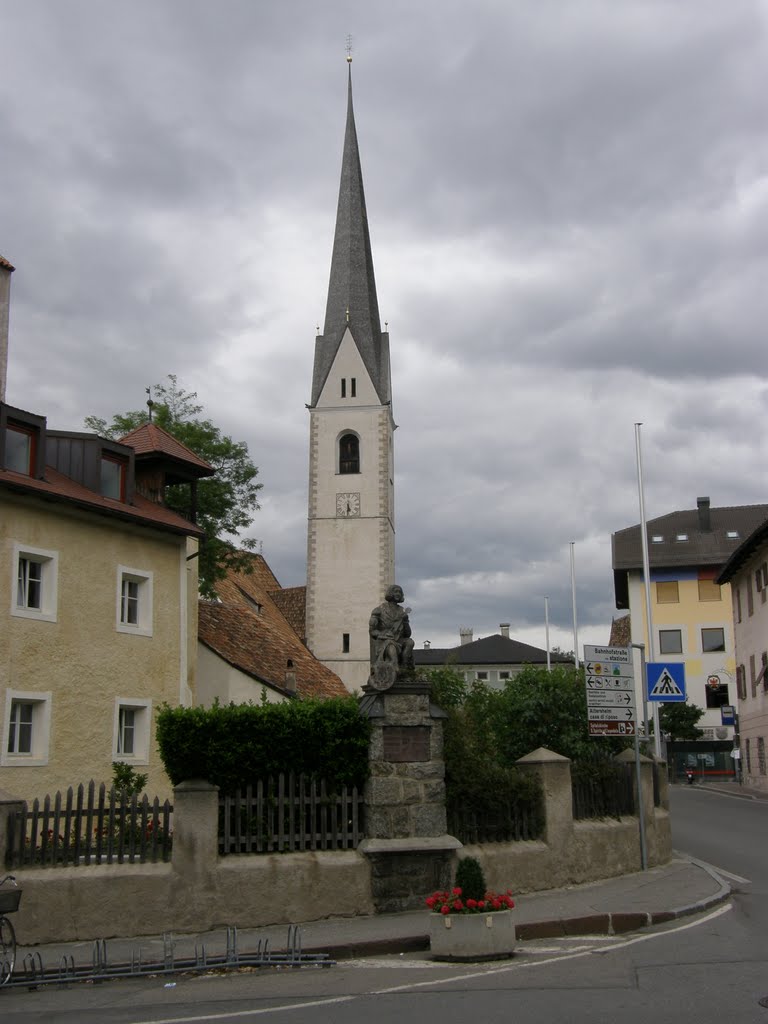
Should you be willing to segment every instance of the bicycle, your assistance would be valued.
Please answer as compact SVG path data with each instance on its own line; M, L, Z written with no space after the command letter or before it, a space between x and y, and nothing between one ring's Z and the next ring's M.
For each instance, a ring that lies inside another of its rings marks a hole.
M5 985L11 978L14 969L16 957L16 940L15 931L10 921L5 915L17 911L19 906L22 893L22 889L18 888L15 877L8 874L0 883L0 887L9 881L14 888L0 891L0 986Z

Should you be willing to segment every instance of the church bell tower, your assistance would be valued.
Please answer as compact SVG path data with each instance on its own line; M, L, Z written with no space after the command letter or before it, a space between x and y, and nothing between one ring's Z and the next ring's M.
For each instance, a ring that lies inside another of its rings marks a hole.
M368 680L370 652L368 626L370 614L394 579L394 516L393 421L388 333L381 330L359 152L353 109L350 65L348 84L347 115L337 215L324 328L316 338L310 414L308 536L306 616L307 645L316 657L339 675L350 691L359 690Z

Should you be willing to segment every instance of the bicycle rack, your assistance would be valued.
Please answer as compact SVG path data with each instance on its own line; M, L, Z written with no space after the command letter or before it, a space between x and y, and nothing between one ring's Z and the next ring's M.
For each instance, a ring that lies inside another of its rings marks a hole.
M195 945L193 956L176 957L177 941L171 933L163 933L162 959L143 960L141 947L134 947L127 962L110 963L107 940L101 939L93 942L91 964L76 964L73 955L65 954L55 966L44 965L40 952L27 953L4 987L36 989L45 985L67 986L76 982L98 982L122 978L158 976L186 973L202 973L214 971L232 971L247 967L333 967L337 963L324 953L312 954L302 952L300 927L291 924L288 929L286 948L280 952L271 951L268 938L258 940L255 950L244 952L239 951L237 927L227 927L225 934L225 953L213 955L208 952L204 944Z

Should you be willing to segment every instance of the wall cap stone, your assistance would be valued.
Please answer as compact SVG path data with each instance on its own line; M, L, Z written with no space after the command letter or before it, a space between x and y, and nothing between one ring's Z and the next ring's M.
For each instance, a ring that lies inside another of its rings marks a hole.
M614 756L614 760L621 763L635 762L635 754L633 749L628 748ZM640 763L647 763L652 764L654 763L653 759L642 754L638 754Z
M174 793L181 792L181 793L198 792L218 792L219 787L202 779L191 779L183 781L174 787Z
M447 834L434 837L410 837L389 839L381 838L368 838L362 841L358 847L359 852L367 855L385 853L430 852L461 849L463 845L460 840Z
M518 764L527 764L546 763L565 762L570 763L570 759L554 752L543 747L540 747L530 753L520 758L515 762Z

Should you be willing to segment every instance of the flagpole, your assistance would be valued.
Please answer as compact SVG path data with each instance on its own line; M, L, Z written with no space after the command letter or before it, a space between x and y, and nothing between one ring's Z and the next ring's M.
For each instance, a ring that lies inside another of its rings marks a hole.
M577 619L576 600L575 573L575 563L574 554L575 542L570 542L571 587L572 593L573 636L574 652L574 665L577 671L579 667L578 646Z
M646 609L648 662L655 662L655 652L651 592L651 582L649 564L649 557L645 511L640 430L642 423L635 423L635 437L641 536ZM659 719L658 702L653 700L654 749L657 758L661 759L662 753ZM646 676L642 681L645 696L647 693L647 667Z
M547 671L551 672L550 642L549 633L549 618L548 597L544 597L545 617L545 637L547 666Z

